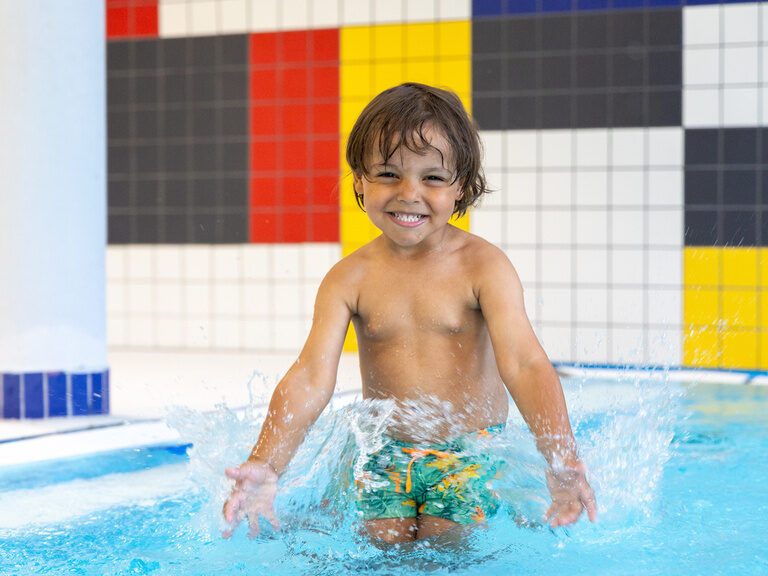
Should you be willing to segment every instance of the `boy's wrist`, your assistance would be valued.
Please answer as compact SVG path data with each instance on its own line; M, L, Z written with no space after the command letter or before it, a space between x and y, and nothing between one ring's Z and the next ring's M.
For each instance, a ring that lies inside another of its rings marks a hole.
M269 470L275 474L278 478L280 475L273 464L269 460L258 455L253 453L251 453L245 462L251 463L255 463L263 465L269 468Z

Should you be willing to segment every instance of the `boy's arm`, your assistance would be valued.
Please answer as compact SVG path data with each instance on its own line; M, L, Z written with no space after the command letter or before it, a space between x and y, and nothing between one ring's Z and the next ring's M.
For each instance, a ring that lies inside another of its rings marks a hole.
M505 255L497 247L487 246L487 257L480 259L480 269L476 277L478 298L490 335L499 372L521 414L535 437L537 446L549 464L548 477L554 505L547 514L555 525L570 523L578 518L584 505L592 521L596 517L594 496L584 476L586 468L579 459L559 378L533 331L525 311L522 286L514 268ZM578 504L578 511L558 510L563 503L556 500L570 497L577 499L572 505Z

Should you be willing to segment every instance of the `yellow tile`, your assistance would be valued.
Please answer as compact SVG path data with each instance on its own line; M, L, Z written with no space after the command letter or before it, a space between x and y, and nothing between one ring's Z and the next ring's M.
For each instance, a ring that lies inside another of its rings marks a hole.
M392 61L390 62L379 62L374 65L372 72L372 85L374 96L387 89L398 85L403 82L404 72L404 62L400 61Z
M354 329L354 326L350 323L345 339L344 346L344 351L349 352L355 352L358 350L356 336Z
M758 333L758 351L759 355L758 362L758 368L762 370L768 369L768 332Z
M719 286L719 262L721 249L715 248L705 248L695 247L695 248L684 248L684 284L691 287L696 286Z
M373 71L371 65L367 63L356 64L346 63L340 67L340 86L342 103L350 99L369 100L373 85Z
M433 85L437 84L437 68L436 64L433 60L425 61L424 60L414 61L405 61L405 67L403 81L408 82L417 82L425 84Z
M722 356L722 366L729 368L741 368L752 369L757 368L758 344L757 333L752 331L726 331L721 334Z
M400 24L393 25L379 25L372 27L373 35L373 50L372 52L374 60L400 60L404 58L405 38L405 26Z
M702 328L689 327L683 339L683 361L685 366L693 366L716 367L720 365L719 358L719 340L716 328L710 328L706 329Z
M351 98L344 99L341 105L340 115L341 117L341 133L345 139L351 131L360 114L370 100L370 97L357 99ZM345 141L344 146L347 145Z
M446 57L461 56L468 57L471 53L471 23L468 21L448 21L439 23L437 27L438 41L438 53L440 57Z
M360 26L358 27L342 27L340 31L340 58L343 63L351 61L370 60L373 54L372 49L373 35L371 26Z
M458 219L454 217L451 221L451 225L452 224L462 230L469 231L470 229L470 225L469 210L464 216Z
M758 299L756 291L738 290L726 290L721 293L722 301L722 319L726 322L728 327L754 328L758 325L757 310Z
M765 287L768 286L768 248L758 248L758 257L759 277L760 285Z
M693 325L700 326L716 325L719 319L719 291L699 288L697 289L685 289L683 306L684 310L684 323Z
M405 38L405 57L408 59L434 59L437 55L437 31L435 22L409 24L404 26Z
M455 92L460 96L469 94L471 90L471 61L467 58L459 59L439 60L437 64L437 85L442 88L448 88ZM465 106L469 110L468 104L471 100L465 96L462 100Z
M758 325L763 328L768 328L768 287L764 287L763 289L758 290L759 313L758 314Z
M753 287L757 285L758 275L758 251L754 248L724 248L721 253L723 272L722 285L730 287Z

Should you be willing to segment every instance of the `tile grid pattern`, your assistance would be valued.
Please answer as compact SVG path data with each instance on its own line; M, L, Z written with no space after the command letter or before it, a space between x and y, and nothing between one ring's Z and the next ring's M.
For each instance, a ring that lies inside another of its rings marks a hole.
M76 416L109 413L109 370L98 372L4 373L0 375L0 419L35 419L51 417Z

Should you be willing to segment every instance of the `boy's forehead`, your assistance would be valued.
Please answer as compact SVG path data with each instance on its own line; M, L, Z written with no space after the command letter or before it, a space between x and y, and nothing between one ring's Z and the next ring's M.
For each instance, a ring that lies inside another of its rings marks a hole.
M441 131L425 128L421 133L414 131L404 144L400 135L393 136L386 146L381 146L382 142L375 140L376 145L369 151L368 155L372 163L377 164L387 163L394 157L406 150L422 155L428 155L433 152L439 155L444 166L449 167L452 163L453 154L448 140ZM387 157L382 156L382 148L387 149Z

